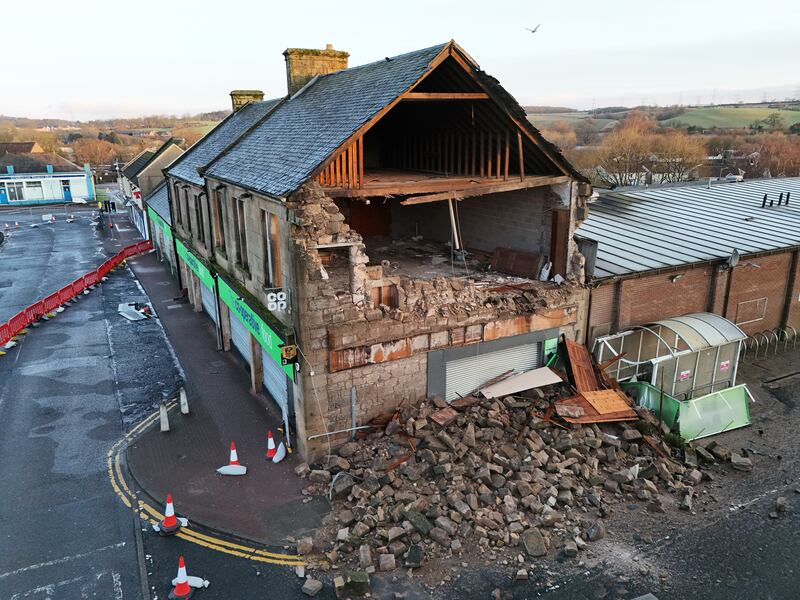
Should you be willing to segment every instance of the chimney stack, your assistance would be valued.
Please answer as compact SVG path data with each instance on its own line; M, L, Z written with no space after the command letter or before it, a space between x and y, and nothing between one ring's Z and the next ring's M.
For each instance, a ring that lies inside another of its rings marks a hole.
M320 75L324 75L348 68L349 53L333 49L333 44L327 44L324 50L293 48L286 49L283 54L285 58L286 64L288 95L293 95L315 77Z
M259 90L234 90L230 92L232 104L232 110L235 112L249 102L259 102L263 100L264 96L264 92Z

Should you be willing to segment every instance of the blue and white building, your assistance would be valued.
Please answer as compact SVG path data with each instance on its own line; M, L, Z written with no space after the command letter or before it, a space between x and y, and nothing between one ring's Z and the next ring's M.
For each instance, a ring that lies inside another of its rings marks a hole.
M95 202L95 191L92 173L88 164L82 168L58 155L49 153L9 153L0 156L0 205L28 205L73 202Z

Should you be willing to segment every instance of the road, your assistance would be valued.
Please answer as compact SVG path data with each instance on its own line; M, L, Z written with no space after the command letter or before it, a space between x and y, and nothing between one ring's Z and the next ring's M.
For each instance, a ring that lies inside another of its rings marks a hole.
M127 509L112 488L107 471L107 454L114 444L180 386L181 375L158 319L130 323L117 314L118 302L149 300L129 270L120 269L103 284L55 318L35 328L0 360L0 422L4 423L0 444L0 589L1 600L96 598L104 600L164 598L177 568L177 555L185 554L190 574L202 575L213 583L201 596L208 600L227 600L243 590L283 598L301 598L301 582L290 568L221 553L207 547L173 538L159 538ZM100 239L91 225L88 212L76 223L66 223L62 214L56 224L30 228L29 222L41 222L40 209L31 217L27 210L10 214L22 225L0 249L0 281L9 282L0 295L0 317L2 321L37 297L45 295L101 263L107 255L126 244L134 233L125 216L117 212L115 229ZM0 211L0 226L11 215ZM319 598L334 597L330 590Z
M52 320L31 331L16 348L0 359L0 420L3 424L0 454L0 598L72 598L142 599L137 563L137 549L133 519L109 487L104 460L109 447L123 433L103 292L98 289ZM7 317L25 305L81 275L103 261L102 248L88 219L70 224L63 221L30 229L27 215L18 215L22 227L0 251L0 281L7 282L0 297L0 320ZM0 223L8 215L0 212Z
M179 386L181 376L158 320L129 323L115 313L118 302L148 299L129 270L121 269L100 287L53 320L32 331L19 346L0 359L0 482L0 596L3 600L61 598L140 599L165 597L180 553L187 557L189 572L211 580L211 587L197 595L207 600L223 600L245 594L252 597L299 598L301 582L291 568L229 555L190 541L154 536L122 503L109 483L105 459L112 445ZM511 583L508 565L464 570L450 585L437 588L435 598L488 598L496 587L512 598L551 598L555 600L629 600L650 591L661 600L700 598L705 600L796 599L800 578L796 556L800 542L800 449L794 441L799 416L795 407L800 384L790 377L779 391L780 401L763 399L752 408L758 425L730 434L730 446L768 448L750 475L731 474L729 467L720 467L720 483L711 492L720 498L709 515L670 514L653 516L653 528L668 531L647 543L612 522L601 560L586 560L585 564L548 561L525 582ZM109 252L121 247L133 232L121 214L111 239L98 238L86 217L71 225L63 221L30 229L30 216L17 214L22 226L0 251L0 320L100 263ZM770 360L775 370L764 377L800 372L800 351ZM777 519L767 517L779 495L789 498L789 510ZM391 598L398 585L385 579L376 597ZM329 581L319 598L333 598ZM420 598L419 588L407 598ZM0 226L8 215L0 211ZM736 502L747 506L730 510Z

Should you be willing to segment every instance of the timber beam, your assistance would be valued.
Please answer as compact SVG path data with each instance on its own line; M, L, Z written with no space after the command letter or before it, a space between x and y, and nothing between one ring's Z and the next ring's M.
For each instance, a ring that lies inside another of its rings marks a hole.
M512 181L500 183L495 182L488 185L479 185L465 189L450 190L445 192L417 196L401 201L400 205L411 205L450 200L459 200L470 197L545 186L564 183L572 179L567 176L535 176L525 178L524 181Z
M488 94L484 92L407 92L401 95L401 100L420 101L441 101L464 100L489 100Z

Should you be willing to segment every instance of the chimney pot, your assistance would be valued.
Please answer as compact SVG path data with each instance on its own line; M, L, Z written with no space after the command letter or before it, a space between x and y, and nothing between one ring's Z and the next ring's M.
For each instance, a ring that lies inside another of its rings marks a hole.
M283 54L286 62L287 84L288 92L290 96L296 93L311 80L317 76L325 75L348 68L349 53L333 49L333 44L327 44L325 49L320 50L316 49L290 48L286 49Z
M232 111L236 111L248 103L253 102L259 102L263 100L264 96L264 92L260 90L234 90L230 92L232 104Z

